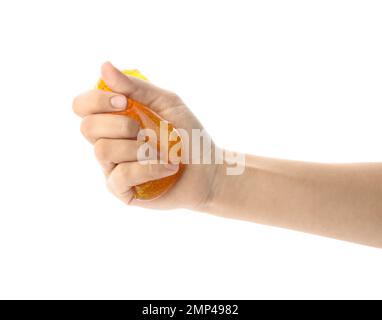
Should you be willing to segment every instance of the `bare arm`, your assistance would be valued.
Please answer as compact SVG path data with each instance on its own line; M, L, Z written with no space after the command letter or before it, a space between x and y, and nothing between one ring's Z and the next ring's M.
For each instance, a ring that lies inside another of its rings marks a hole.
M219 167L210 198L203 210L213 214L298 230L321 235L374 246L382 247L382 164L378 163L352 164L323 164L281 160L252 156L246 156L246 169L243 175L235 176L226 175L223 167Z
M246 156L246 169L242 175L233 176L227 175L224 165L212 164L189 164L181 178L169 191L153 201L140 201L134 198L132 188L136 185L175 174L178 169L159 164L151 166L138 163L137 152L138 148L137 137L139 128L133 119L120 115L103 114L108 112L126 109L127 96L146 105L154 111L191 135L193 129L203 129L202 125L177 95L145 81L124 75L107 62L102 69L102 77L114 92L91 90L75 98L73 105L74 110L82 119L81 130L85 137L94 145L96 156L104 171L109 190L127 204L156 209L167 209L186 208L208 212L217 215L288 228L359 243L382 247L382 164L375 163L355 164L321 164L281 160L250 156ZM212 150L221 150L212 143Z

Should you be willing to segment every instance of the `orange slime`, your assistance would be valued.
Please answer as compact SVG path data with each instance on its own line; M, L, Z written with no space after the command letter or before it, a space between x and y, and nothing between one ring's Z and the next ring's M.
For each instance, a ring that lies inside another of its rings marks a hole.
M144 129L148 128L155 131L157 139L157 147L158 155L161 143L160 138L160 123L165 120L149 108L146 106L132 99L128 98L128 106L124 111L118 112L112 112L112 114L124 115L133 119L139 123L140 127ZM184 169L184 165L180 162L179 166L179 170L176 174L156 180L151 181L138 185L133 188L135 198L141 200L149 200L157 198L167 191L174 185L181 175ZM142 79L147 80L138 70L124 70L123 73L129 75L135 76ZM112 91L101 78L97 85L98 90ZM180 141L180 136L178 135L177 141L168 140L168 150L171 150L172 147ZM167 122L168 126L168 132L167 139L173 131L177 132L173 125Z

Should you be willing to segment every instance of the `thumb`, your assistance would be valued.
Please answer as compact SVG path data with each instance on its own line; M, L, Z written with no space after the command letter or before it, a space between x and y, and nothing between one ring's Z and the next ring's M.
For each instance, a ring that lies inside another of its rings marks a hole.
M110 89L114 92L122 94L139 102L155 109L160 109L160 106L156 106L153 102L158 101L160 97L165 97L168 92L152 84L147 81L128 75L124 74L109 62L105 62L102 66L101 70L102 78Z

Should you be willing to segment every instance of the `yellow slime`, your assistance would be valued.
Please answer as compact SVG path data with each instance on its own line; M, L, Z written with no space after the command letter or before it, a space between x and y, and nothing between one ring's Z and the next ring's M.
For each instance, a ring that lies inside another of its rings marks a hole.
M157 149L159 154L159 149L161 144L160 139L160 123L165 120L162 118L148 107L128 97L128 106L124 111L116 112L112 112L112 114L123 115L130 117L139 123L140 127L144 129L148 128L155 131L157 138ZM180 163L179 166L179 170L176 174L156 180L151 181L138 185L133 188L135 198L142 200L149 200L157 198L167 191L174 185L181 175L184 169L184 165ZM124 70L123 73L127 75L134 76L144 80L148 79L137 70ZM101 78L96 86L99 90L112 91ZM168 122L168 138L172 132L176 130L172 124ZM170 150L175 144L179 142L180 138L176 141L168 141L168 149Z

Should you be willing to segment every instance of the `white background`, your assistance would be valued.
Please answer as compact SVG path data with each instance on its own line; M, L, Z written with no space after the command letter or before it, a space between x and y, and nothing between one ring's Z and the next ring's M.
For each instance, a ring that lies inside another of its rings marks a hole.
M109 60L121 68L138 68L155 83L178 93L201 120L217 143L223 147L258 155L327 162L382 161L381 139L382 91L382 3L378 1L85 1L36 1L0 1L0 132L1 136L0 157L0 298L321 298L382 298L382 250L265 226L179 210L169 212L151 211L126 206L108 193L91 147L79 133L79 120L72 114L71 103L75 95L95 85L102 62Z

